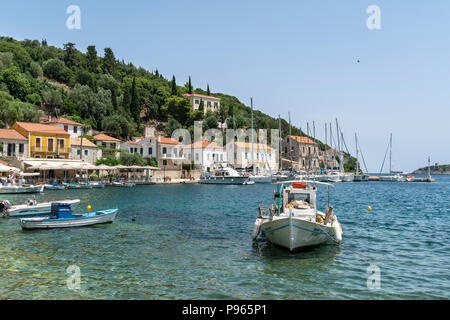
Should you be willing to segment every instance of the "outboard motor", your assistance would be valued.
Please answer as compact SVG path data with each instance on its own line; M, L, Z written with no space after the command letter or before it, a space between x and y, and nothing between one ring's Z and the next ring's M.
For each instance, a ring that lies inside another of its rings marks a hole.
M0 201L0 213L7 211L7 210L12 208L12 207L11 203L7 200L2 200L4 201Z

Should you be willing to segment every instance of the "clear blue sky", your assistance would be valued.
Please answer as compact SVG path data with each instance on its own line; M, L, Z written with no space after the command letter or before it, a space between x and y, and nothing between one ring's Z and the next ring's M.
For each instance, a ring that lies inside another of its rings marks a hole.
M315 121L319 139L324 137L324 123L339 119L349 147L354 153L354 132L358 133L369 169L376 172L380 168L391 131L394 135L393 170L410 170L426 165L427 156L431 154L432 162L450 163L450 42L448 37L450 29L450 4L448 0L420 1L353 0L339 1L204 0L178 1L84 1L79 0L27 1L2 2L0 14L0 34L20 39L47 39L49 44L61 47L65 42L74 42L82 52L90 44L96 45L99 52L110 46L118 58L150 70L158 69L167 79L175 74L178 84L184 84L191 75L194 86L204 88L208 82L212 91L234 95L247 104L254 97L255 107L275 117L279 114L286 119L289 110L294 125L306 130L306 123ZM71 3L81 7L81 30L67 30L66 25L66 9ZM366 8L374 3L381 8L381 30L368 30L366 26Z

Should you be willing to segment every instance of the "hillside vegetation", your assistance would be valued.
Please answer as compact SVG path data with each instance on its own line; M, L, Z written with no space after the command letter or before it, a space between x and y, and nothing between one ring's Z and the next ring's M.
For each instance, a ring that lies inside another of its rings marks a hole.
M85 53L77 49L75 43L65 43L62 49L47 44L47 40L28 40L18 41L8 37L0 37L0 127L8 127L17 121L39 122L39 118L45 113L54 116L65 117L84 124L89 128L107 133L118 138L127 138L141 135L143 124L155 124L158 130L170 135L175 128L187 128L192 134L194 121L203 120L203 129L217 128L219 122L226 122L228 127L247 128L251 127L251 109L233 96L221 93L212 93L208 85L206 89L194 88L190 77L183 86L178 85L174 76L166 78L156 69L152 72L117 59L111 48L105 48L101 57L94 45L88 46ZM221 107L219 112L209 112L204 115L203 110L193 111L187 98L181 95L185 93L195 93L215 96L221 99ZM255 109L254 114L254 129L278 129L278 120ZM289 123L281 118L282 136L289 134ZM305 135L299 128L292 127L292 135ZM326 148L324 144L317 140L321 149Z

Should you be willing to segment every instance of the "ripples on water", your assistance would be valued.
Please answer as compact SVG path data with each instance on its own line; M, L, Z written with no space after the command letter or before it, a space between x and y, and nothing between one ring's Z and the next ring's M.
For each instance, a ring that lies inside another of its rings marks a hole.
M91 203L93 210L119 206L120 215L113 224L84 228L22 232L17 219L0 219L0 299L434 299L449 298L450 281L448 275L448 265L450 261L449 206L450 177L437 177L436 183L342 183L336 185L332 193L332 203L343 227L344 246L328 245L296 254L281 250L264 241L252 243L251 234L259 203L271 204L274 185L229 186L197 185L141 186L131 189L111 188L88 190L48 191L38 197L39 201L72 198L81 198L81 210ZM381 267L381 290L367 290L367 268L371 263ZM73 291L67 289L67 267L73 264L81 268L81 290ZM320 187L318 199L323 210L326 199L326 190ZM22 203L27 196L14 195L6 197L13 203ZM366 211L370 204L372 212Z

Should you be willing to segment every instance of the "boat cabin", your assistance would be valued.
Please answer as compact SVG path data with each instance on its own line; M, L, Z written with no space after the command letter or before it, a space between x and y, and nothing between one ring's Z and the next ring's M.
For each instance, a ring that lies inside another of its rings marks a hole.
M316 204L316 186L310 186L305 182L293 182L291 186L282 188L285 185L282 185L281 196L281 200L276 201L276 205L283 204L279 210L280 213L285 212L285 209L293 209L302 210L313 209L315 213L317 211ZM279 198L279 192L275 194L275 198Z

